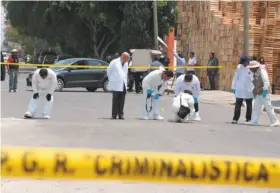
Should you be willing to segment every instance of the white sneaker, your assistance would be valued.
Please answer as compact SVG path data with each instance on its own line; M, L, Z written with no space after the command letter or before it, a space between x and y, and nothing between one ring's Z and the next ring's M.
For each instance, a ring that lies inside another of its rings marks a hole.
M276 121L275 123L270 124L270 127L275 127L280 126L280 121Z
M46 119L50 119L50 116L48 115L43 115L43 118Z
M189 120L192 121L201 121L201 119L198 112L194 113L193 113L189 116Z
M194 120L197 121L201 121L201 119L198 112L194 114L196 115L195 116Z
M144 120L149 120L149 117L147 116L142 116L141 119Z
M249 121L244 123L247 125L259 125L259 123L251 121Z
M160 116L156 116L152 119L157 120L164 120L164 117Z
M24 118L29 119L33 118L33 116L30 112L26 112L24 115Z

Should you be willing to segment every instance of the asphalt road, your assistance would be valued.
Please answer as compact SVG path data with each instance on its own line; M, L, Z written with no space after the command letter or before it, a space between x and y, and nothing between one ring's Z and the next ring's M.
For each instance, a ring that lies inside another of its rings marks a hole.
M145 121L139 120L141 113L142 96L130 93L127 95L125 109L125 120L110 120L111 108L111 94L100 92L91 93L81 89L68 89L63 92L56 92L52 116L50 120L35 119L31 120L22 120L32 93L25 85L26 74L21 74L19 82L19 93L8 93L7 81L1 83L1 145L34 146L61 147L74 148L92 148L170 152L237 155L268 157L280 157L280 128L272 128L263 126L255 127L243 125L233 125L229 123L233 114L233 107L226 107L208 104L200 104L202 121L198 123L174 123L166 121ZM275 190L255 189L209 186L188 185L176 185L112 182L85 182L51 181L21 180L2 179L2 189L4 193L28 192L33 193L55 192L66 193L96 193L119 192L126 193L137 192L154 193L191 193L239 193L243 192L258 193L273 193L280 192ZM163 96L161 100L161 106L166 110L161 114L167 119L171 118L171 96ZM262 123L269 125L267 116L262 114ZM40 118L41 108L36 115Z

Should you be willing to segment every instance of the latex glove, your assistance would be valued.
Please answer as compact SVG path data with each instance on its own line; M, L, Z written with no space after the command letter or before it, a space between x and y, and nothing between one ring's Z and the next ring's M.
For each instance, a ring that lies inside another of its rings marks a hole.
M147 89L147 98L150 98L152 94L152 90L151 89Z
M256 99L256 95L255 94L254 99Z
M267 90L263 90L262 95L264 98L267 96Z
M193 97L195 103L198 103L198 98L197 97Z
M50 101L51 99L52 94L51 96L51 94L47 94L46 97L47 101Z
M158 94L156 94L153 96L155 100L158 100L160 97L160 95Z
M235 94L236 90L237 89L232 89L232 93Z
M34 93L33 98L34 99L35 99L39 98L39 94L38 93Z

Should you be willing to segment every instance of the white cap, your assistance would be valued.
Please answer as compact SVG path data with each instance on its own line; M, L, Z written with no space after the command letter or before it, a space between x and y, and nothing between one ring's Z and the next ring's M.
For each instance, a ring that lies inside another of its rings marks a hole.
M17 49L13 49L12 52L13 53L14 52L18 52L18 50Z

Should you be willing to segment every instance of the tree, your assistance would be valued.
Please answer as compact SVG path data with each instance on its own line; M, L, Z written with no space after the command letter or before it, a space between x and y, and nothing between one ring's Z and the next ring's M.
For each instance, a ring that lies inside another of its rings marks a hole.
M109 52L114 52L130 48L146 48L151 47L153 34L152 2L146 1L125 2L121 1L89 1L85 2L81 1L55 1L43 2L39 1L27 2L16 2L11 1L3 3L7 13L7 18L20 34L38 38L47 41L51 46L59 45L64 52L81 56L91 56L103 58ZM167 34L170 29L176 22L177 5L176 1L158 1L159 27L160 36Z

